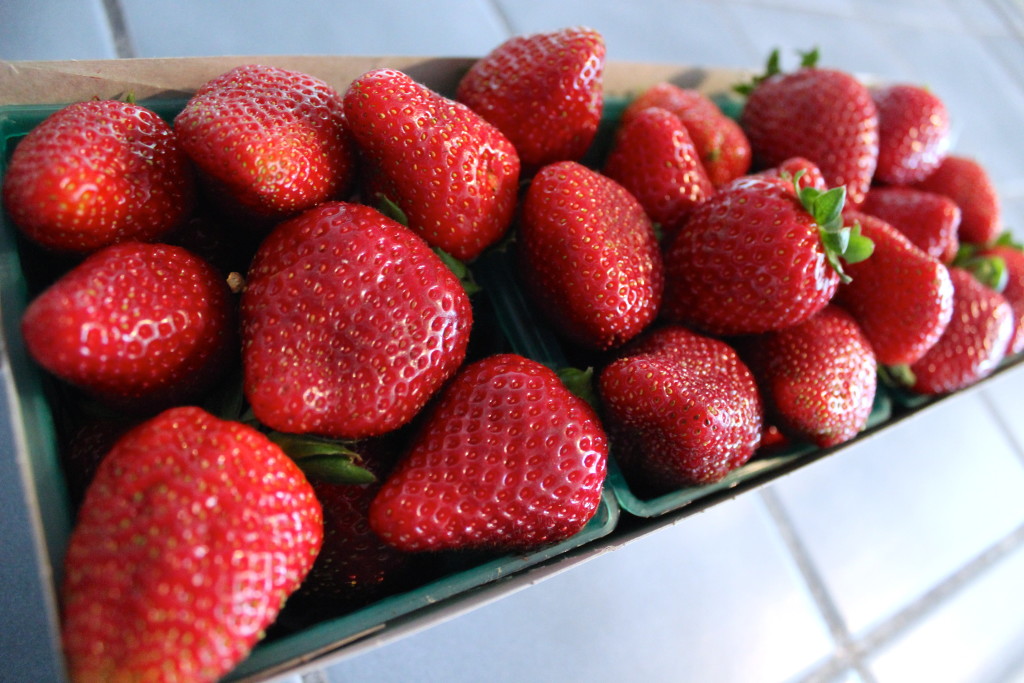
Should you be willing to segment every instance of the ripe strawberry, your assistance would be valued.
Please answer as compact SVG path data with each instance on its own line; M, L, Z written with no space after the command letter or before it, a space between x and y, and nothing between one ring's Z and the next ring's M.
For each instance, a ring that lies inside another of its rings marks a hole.
M281 450L249 426L219 419L194 406L167 410L124 435L103 461L87 493L69 543L62 589L63 643L72 680L167 680L216 681L245 657L277 615L285 599L298 587L315 559L322 540L321 509L306 478Z
M849 203L854 206L860 203L869 187L876 168L879 150L877 111L869 90L852 75L842 71L817 67L817 51L806 54L799 70L785 74L779 70L777 52L770 57L766 74L742 90L748 94L740 122L750 142L756 162L763 166L774 166L791 157L804 157L818 165L829 187L845 186Z
M618 183L576 162L568 161L548 165L535 176L523 200L518 242L523 281L534 302L566 340L590 349L607 350L633 338L656 317L661 300L663 284L663 266L653 227L639 202Z
M1024 351L1024 246L1014 241L1012 234L1008 232L1003 234L991 245L972 249L965 249L966 253L957 259L956 264L962 263L966 268L971 269L973 264L971 262L977 259L990 261L994 259L999 260L995 267L1001 270L995 273L995 287L1010 303L1014 311L1015 322L1014 333L1011 339L1007 353L1012 354Z
M963 213L958 235L961 243L986 244L996 239L1002 229L1001 206L998 194L986 169L977 160L948 154L937 169L923 180L913 185L915 188L944 195L955 201Z
M657 107L652 107L636 113L622 123L603 167L604 174L619 183L637 199L652 220L662 228L666 235L674 234L691 209L711 195L714 191L686 128L679 119L667 110Z
M580 159L589 147L597 132L603 109L603 72L606 50L603 35L588 27L571 27L554 31L513 37L473 64L457 86L456 99L468 106L500 130L513 143L525 170L531 172L555 161Z
M583 528L599 508L607 464L607 437L595 413L587 403L569 391L553 371L536 362L513 354L501 354L468 364L444 390L426 418L408 453L384 484L370 508L370 527L388 543L404 551L474 548L527 550L568 538Z
M3 202L15 225L31 240L52 250L85 254L108 245L129 240L154 241L181 223L193 208L195 190L192 169L170 126L149 109L127 102L107 100L74 103L52 114L32 130L16 147L3 181Z
M874 180L887 184L906 185L921 181L936 169L946 155L950 144L950 125L949 116L943 101L936 94L921 86L906 84L895 84L873 89L871 95L878 113L879 155Z
M918 247L930 255L947 264L953 261L959 248L958 230L961 222L961 210L953 200L946 196L903 186L880 186L871 188L860 208L862 212L876 216L896 228Z
M54 375L106 403L132 412L154 410L195 398L215 382L234 348L236 339L233 306L227 284L206 262L182 248L168 245L128 242L103 248L89 256L33 300L24 312L21 327L27 349L36 361Z
M697 90L680 87L667 82L659 82L645 90L632 101L623 113L622 123L627 122L634 114L652 106L661 107L676 115L685 126L696 148L707 175L714 187L718 187L747 173L751 164L751 149L749 141L738 123L724 114L712 100Z
M1005 356L1015 325L1013 310L1006 298L978 281L970 272L958 267L950 267L949 271L954 291L952 319L943 334L924 356L909 367L914 379L911 388L916 392L930 395L951 392L967 387L992 373Z
M416 82L403 72L381 68L358 77L343 95L346 117L366 165L364 182L368 200L384 196L404 213L408 226L430 243L461 260L470 261L503 236L511 221L517 198L520 162L513 144L495 127L466 106L445 97Z
M847 267L852 281L839 287L834 300L853 315L871 344L880 365L905 365L915 362L936 342L951 318L953 293L946 266L911 243L909 239L889 224L870 215L853 211L847 213L847 221L859 223L863 234L874 242L875 248L871 258Z
M684 486L706 484L718 480L750 458L759 445L763 426L762 405L753 376L731 345L672 324L652 330L627 347L621 356L601 370L598 385L605 419L616 458L632 487L657 494Z
M750 334L779 329L805 320L828 304L840 282L842 268L839 257L856 260L870 254L870 243L864 244L856 232L842 226L843 188L836 188L824 193L812 188L802 188L798 196L792 181L747 176L721 187L715 195L694 209L665 254L666 286L662 312L665 319L720 335ZM849 239L844 246L842 234Z
M369 207L342 202L328 202L279 225L266 239L253 259L242 300L244 391L258 420L275 430L351 439L385 433L407 423L464 361L472 321L470 302L458 279L416 234Z
M829 305L807 320L794 326L748 339L741 350L744 359L757 379L769 412L783 429L797 438L809 441L820 447L837 445L854 437L865 427L873 405L877 380L876 358L869 342L851 315L837 306Z
M326 82L302 72L251 63L233 68L201 85L173 122L181 143L198 168L209 196L233 217L265 224L293 215L324 201L343 198L353 181L355 170L354 148L348 134L340 94Z
M823 192L829 189L825 180L816 164L802 157L793 157L783 161L776 166L764 169L754 174L759 177L774 178L785 180L791 183L796 179L796 188L811 187Z

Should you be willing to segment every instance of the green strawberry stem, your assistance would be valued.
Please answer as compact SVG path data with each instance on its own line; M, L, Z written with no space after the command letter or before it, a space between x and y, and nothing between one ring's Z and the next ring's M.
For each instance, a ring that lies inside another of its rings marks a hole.
M901 365L881 366L878 367L878 373L879 377L885 385L898 389L905 389L914 385L916 381L914 373L909 365Z
M847 283L852 280L843 269L842 262L856 263L869 258L874 248L872 240L862 234L860 225L856 223L851 226L844 225L843 212L846 196L846 189L842 186L823 191L810 187L800 187L799 181L803 174L802 170L796 174L792 181L801 203L819 226L819 232L828 262L839 275L842 282Z
M313 436L290 434L273 431L267 434L268 438L277 445L294 461L310 480L341 484L368 484L377 480L373 473L357 464L362 462L362 457L345 442L325 439Z
M961 245L953 262L954 266L962 268L970 272L977 280L996 292L1003 292L1009 280L1009 273L1004 259L999 256L982 254L980 245L966 243Z
M733 91L744 96L749 96L758 85L771 77L782 73L781 66L780 52L777 47L770 52L763 74L754 76L749 82L733 85ZM820 56L819 48L815 47L807 51L798 51L801 68L813 68L817 66Z
M583 369L572 367L564 367L557 370L557 374L564 384L571 392L585 401L594 409L598 409L598 394L595 386L594 367Z

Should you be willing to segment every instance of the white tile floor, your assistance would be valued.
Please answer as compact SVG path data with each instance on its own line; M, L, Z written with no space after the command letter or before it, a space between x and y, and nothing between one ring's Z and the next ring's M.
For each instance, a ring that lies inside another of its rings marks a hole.
M1024 374L1018 371L769 486L650 534L622 548L461 617L305 676L308 681L711 681L988 682L1024 680L1024 419ZM278 0L5 0L0 6L0 59L49 59L230 54L482 54L509 35L586 23L605 34L610 58L758 68L771 47L792 52L818 44L828 65L885 78L927 83L945 99L955 118L958 151L976 156L990 169L1002 191L1008 225L1024 238L1024 3L1018 0L574 0L542 3L510 0L350 1L293 0L283 12Z

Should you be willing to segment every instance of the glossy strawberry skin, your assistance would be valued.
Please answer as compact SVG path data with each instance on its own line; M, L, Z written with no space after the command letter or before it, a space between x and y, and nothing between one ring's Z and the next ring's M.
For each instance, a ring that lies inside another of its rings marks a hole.
M951 263L956 256L959 246L958 232L961 221L961 210L953 200L946 196L903 186L879 186L871 189L860 208L862 212L876 216L899 230L913 243L928 254L947 264Z
M244 391L258 420L276 430L351 439L383 434L408 422L464 360L473 316L467 295L456 277L418 235L367 206L330 201L278 226L261 245L249 270L242 300Z
M498 129L463 104L447 98L412 80L407 74L391 69L378 69L362 75L351 84L344 96L345 113L365 165L364 202L373 203L383 194L405 214L409 227L433 245L461 260L470 261L503 236L508 228L517 202L520 161L514 146Z
M953 155L947 155L937 169L923 180L914 184L915 188L947 196L957 203L963 213L958 235L961 242L982 245L994 241L1002 229L1001 203L992 180L984 166L974 159Z
M910 366L915 379L911 388L920 394L943 394L968 387L992 373L1005 356L1010 341L1014 333L1014 315L1011 305L1003 296L976 280L970 272L954 266L949 271L954 290L952 319L943 334L924 356Z
M639 202L620 184L578 163L569 161L548 165L535 176L523 200L518 242L524 284L532 299L563 338L589 349L604 350L619 346L634 337L655 319L660 306L663 286L663 263L653 227Z
M184 400L194 400L218 379L237 342L234 310L227 284L209 264L184 249L170 245L128 242L99 249L55 282L28 305L20 326L27 349L36 361L54 375L107 404L133 412L156 410Z
M828 265L819 236L819 226L801 205L790 184L769 178L745 177L729 183L693 211L665 254L666 286L662 314L666 320L691 326L712 334L725 335L761 333L801 322L820 310L831 300L839 283L839 275Z
M457 86L456 99L468 106L500 130L514 144L525 171L530 174L544 165L563 160L579 160L588 149L596 134L603 110L603 73L606 49L601 33L586 27L568 27L556 31L513 37L474 63Z
M299 586L319 551L322 538L321 509L306 478L280 450L256 430L239 423L223 421L196 407L173 408L138 426L121 438L103 461L87 493L69 543L62 589L62 635L72 680L218 680L243 659L276 616L285 598Z
M874 180L884 184L905 185L921 181L937 168L947 153L950 143L950 122L948 112L941 98L924 87L910 84L894 84L871 90L871 94L878 113L879 129L879 157Z
M593 408L569 391L554 372L539 363L513 354L498 354L466 366L446 388L425 419L409 451L386 482L370 507L370 527L388 543L407 552L473 548L500 550L528 550L568 538L582 529L598 510L607 468L607 437Z
M173 122L182 145L199 170L201 179L209 194L231 217L264 225L291 216L324 201L343 198L354 178L355 160L353 145L349 137L340 94L323 80L301 72L257 64L245 64L232 69L202 84Z
M163 236L183 221L196 202L193 171L170 126L151 110L138 105L112 100L98 100L72 104L58 111L36 126L16 147L4 178L3 201L16 226L30 239L53 251L86 254L108 245L131 240L152 241Z
M1008 275L1007 284L1001 293L1010 303L1013 308L1015 317L1015 330L1008 349L1008 353L1013 354L1024 351L1024 251L1014 246L1006 245L996 245L980 251L980 255L986 257L999 257L1004 261Z

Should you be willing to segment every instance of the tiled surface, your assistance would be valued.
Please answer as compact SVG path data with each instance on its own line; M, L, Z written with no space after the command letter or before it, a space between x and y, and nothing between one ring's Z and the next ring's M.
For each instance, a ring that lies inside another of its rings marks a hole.
M905 681L1024 681L1024 419L1024 376L1020 372L950 401L863 444L815 464L767 488L683 521L476 611L304 677L312 681L658 680L874 683ZM957 149L985 162L1003 194L1006 224L1024 238L1024 71L1024 2L1016 0L575 0L553 3L498 0L391 1L370 3L294 0L283 13L276 1L6 0L0 4L0 59L41 59L232 54L481 54L509 35L586 23L605 34L610 58L758 68L770 48L781 47L785 56L818 45L826 64L882 78L926 83L945 98L957 124ZM24 653L22 643L0 639L6 660L14 648ZM31 624L31 609L19 602L17 614Z

